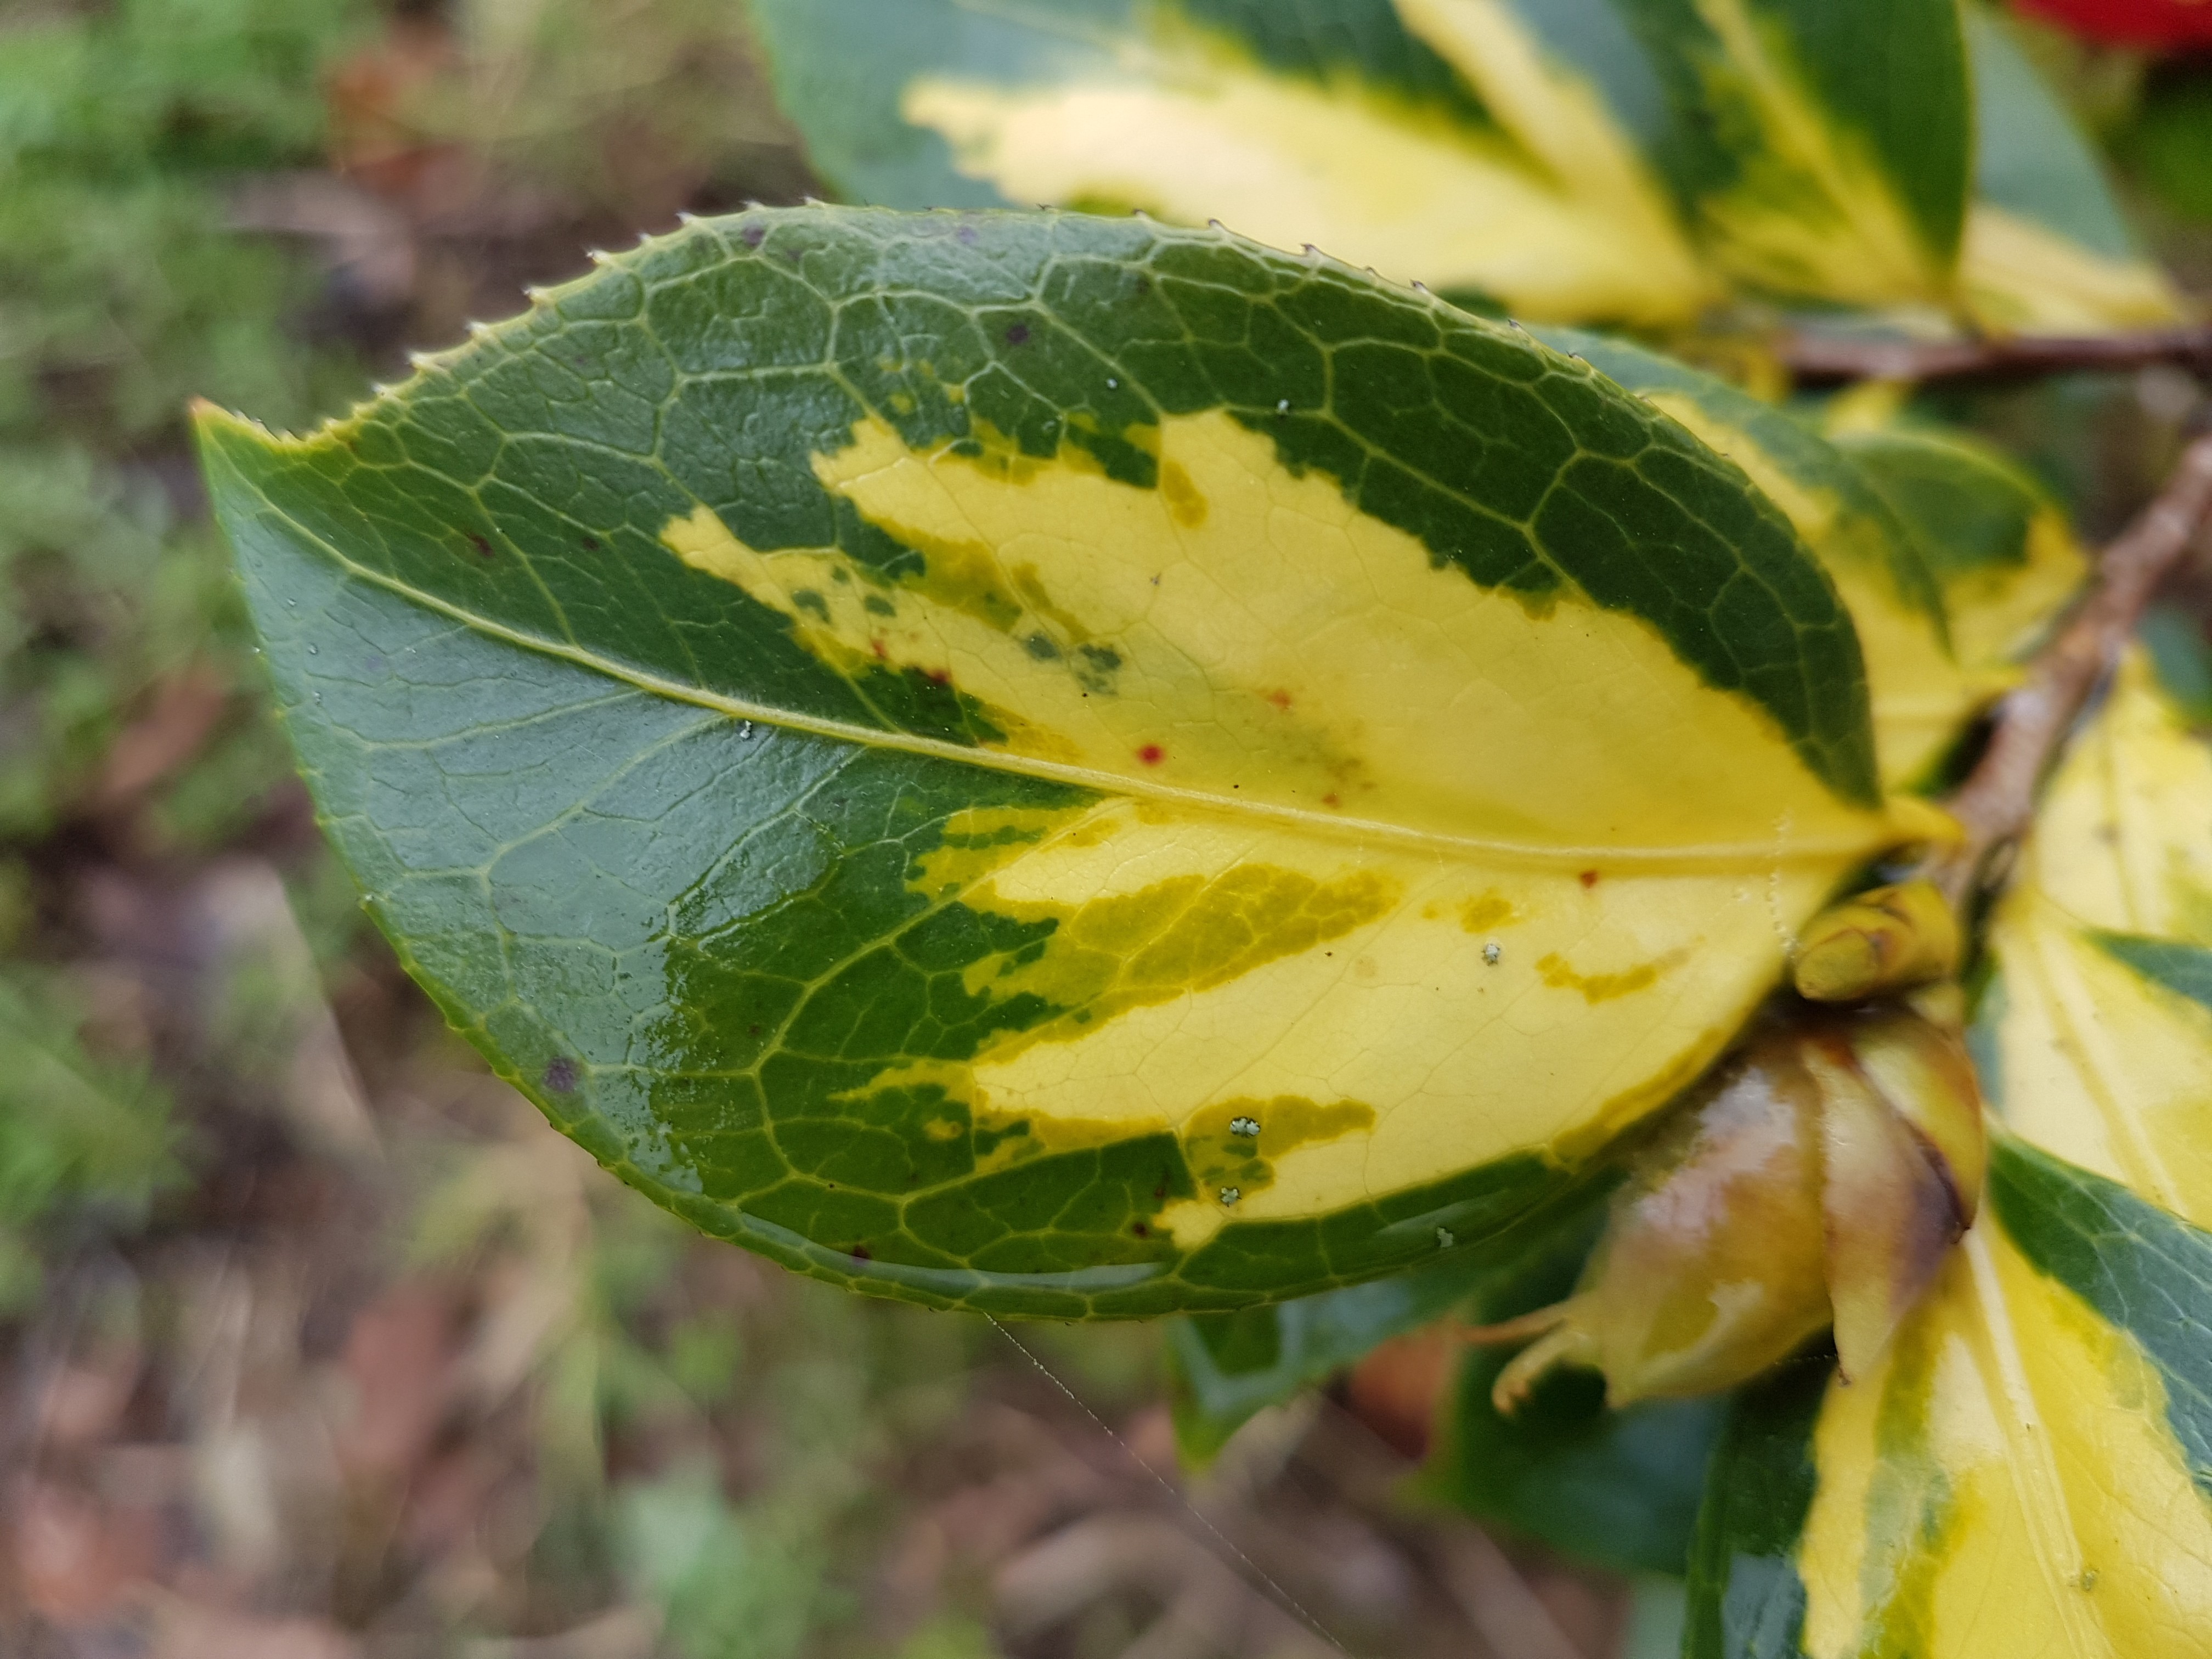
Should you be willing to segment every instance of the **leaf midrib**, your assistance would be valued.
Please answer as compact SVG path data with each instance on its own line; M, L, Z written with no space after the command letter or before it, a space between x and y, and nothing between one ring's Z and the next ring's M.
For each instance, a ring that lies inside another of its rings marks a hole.
M1540 844L1447 835L1377 820L1322 815L1304 808L1214 794L1090 768L963 745L904 732L862 726L732 696L665 678L574 645L520 630L351 559L249 483L260 507L351 576L518 648L563 660L669 701L690 704L730 717L866 747L887 749L1090 790L1097 794L1153 799L1214 814L1280 823L1321 839L1359 842L1382 840L1404 848L1466 860L1550 866L1632 864L1661 872L1671 866L1777 867L1864 856L1873 849L1864 837L1712 843L1662 848L1609 844Z

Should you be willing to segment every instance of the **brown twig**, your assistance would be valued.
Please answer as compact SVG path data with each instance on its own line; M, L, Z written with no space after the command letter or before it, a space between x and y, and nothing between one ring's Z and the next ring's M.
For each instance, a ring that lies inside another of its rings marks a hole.
M2092 590L2033 662L2024 682L2000 704L1993 736L1972 773L1946 805L1966 832L1959 842L1937 853L1922 872L1936 883L1956 909L1971 895L1994 854L2014 842L2029 827L2041 778L2084 703L2115 662L2154 592L2212 519L2212 434L2191 441L2159 496L2101 556Z
M1784 337L1778 353L1799 381L1831 382L1867 380L1927 380L1961 379L2018 379L2073 371L2124 372L2156 365L2175 366L2212 383L2212 325L2191 325L2112 335L2081 337L2036 336L1929 341L1871 339L1804 332Z

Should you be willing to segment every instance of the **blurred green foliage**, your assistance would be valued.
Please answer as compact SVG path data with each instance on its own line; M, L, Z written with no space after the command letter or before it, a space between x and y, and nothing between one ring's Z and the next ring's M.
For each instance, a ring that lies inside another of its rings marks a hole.
M46 1285L45 1259L57 1241L52 1233L127 1228L142 1220L154 1194L177 1175L166 1096L142 1068L100 1062L70 1036L75 1012L52 987L21 974L0 979L0 1050L8 1059L0 1070L0 1317L21 1313L34 1302Z
M289 250L228 232L224 187L241 171L299 166L319 157L323 116L319 69L374 15L360 0L123 0L111 7L32 13L0 26L0 846L36 842L88 808L112 741L164 680L197 663L234 687L248 647L219 547L198 515L182 440L183 406L196 393L253 409L274 422L303 421L359 380L347 353L306 343L280 324L313 295L314 274ZM273 732L243 708L219 729L199 763L151 804L154 833L184 846L206 846L230 834L287 765Z

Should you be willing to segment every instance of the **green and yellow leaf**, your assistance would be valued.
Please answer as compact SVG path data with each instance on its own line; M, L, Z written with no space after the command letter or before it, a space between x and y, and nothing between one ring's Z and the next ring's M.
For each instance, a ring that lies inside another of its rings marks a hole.
M1747 1399L1723 1444L1695 1559L1691 1654L1847 1656L2185 1656L2212 1653L2212 1339L2201 1315L2212 1285L2206 1126L2212 1119L2212 912L2204 902L2212 858L2212 751L2186 729L2139 655L2130 657L2108 702L2065 758L1989 937L1995 967L1979 1031L1986 1087L2002 1119L1983 1218L1873 1372L1850 1383L1784 1378Z
M2171 282L2144 252L2126 223L2088 141L2025 55L2005 20L1978 3L1962 8L1973 70L1976 118L1976 193L1966 227L1960 279L1970 310L1984 325L2000 331L2087 332L2171 322L2182 314L2182 301Z
M1920 826L1879 799L1857 646L1833 589L1777 510L1710 449L1582 364L1425 296L1222 235L1074 216L932 215L816 209L703 222L615 261L312 436L283 439L210 412L203 446L289 720L325 821L411 969L492 1061L605 1162L699 1224L826 1276L919 1299L1064 1316L1233 1306L1352 1283L1481 1239L1571 1182L1592 1154L1705 1067L1777 979L1786 940L1845 872Z
M898 206L1045 203L1146 212L1186 224L1219 220L1279 248L1313 245L1393 277L1489 297L1532 318L1601 317L1654 324L1684 322L1718 295L1685 239L1670 199L1591 87L1553 58L1501 0L1410 0L1404 19L1390 0L1340 0L1291 8L1261 0L1024 0L1010 6L959 0L770 0L758 9L781 82L827 173L849 193Z
M1882 777L1894 789L1922 781L1975 714L2016 679L2018 658L2079 589L2088 566L2060 509L2018 469L1970 435L1917 426L1817 434L1781 410L1705 373L1618 340L1566 331L1546 331L1542 338L1583 359L1678 421L1740 466L1785 514L1827 569L1851 613L1865 653Z
M2052 781L2019 876L1992 921L1990 948L1996 969L1984 1016L1982 1045L1991 1091L2017 1133L2045 1150L2117 1181L2200 1226L2212 1226L2212 747L2191 731L2139 652L2124 659L2108 704L2077 741Z

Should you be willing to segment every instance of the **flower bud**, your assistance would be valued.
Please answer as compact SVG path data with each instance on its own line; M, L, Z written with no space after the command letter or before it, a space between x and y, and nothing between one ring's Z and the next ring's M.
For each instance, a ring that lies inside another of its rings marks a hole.
M1915 880L1863 892L1816 916L1802 933L1792 973L1796 989L1807 1000L1821 1002L1853 1001L1951 976L1957 969L1961 944L1955 918L1939 890L1926 880Z
M1986 1160L1979 1098L1970 1062L1954 1033L1906 1010L1816 1015L1762 1036L1712 1076L1636 1158L1573 1296L1562 1304L1466 1334L1476 1342L1538 1339L1504 1370L1492 1393L1498 1409L1509 1413L1552 1365L1570 1363L1602 1371L1609 1405L1722 1390L1765 1370L1832 1324L1846 1379L1871 1365L1972 1220Z

